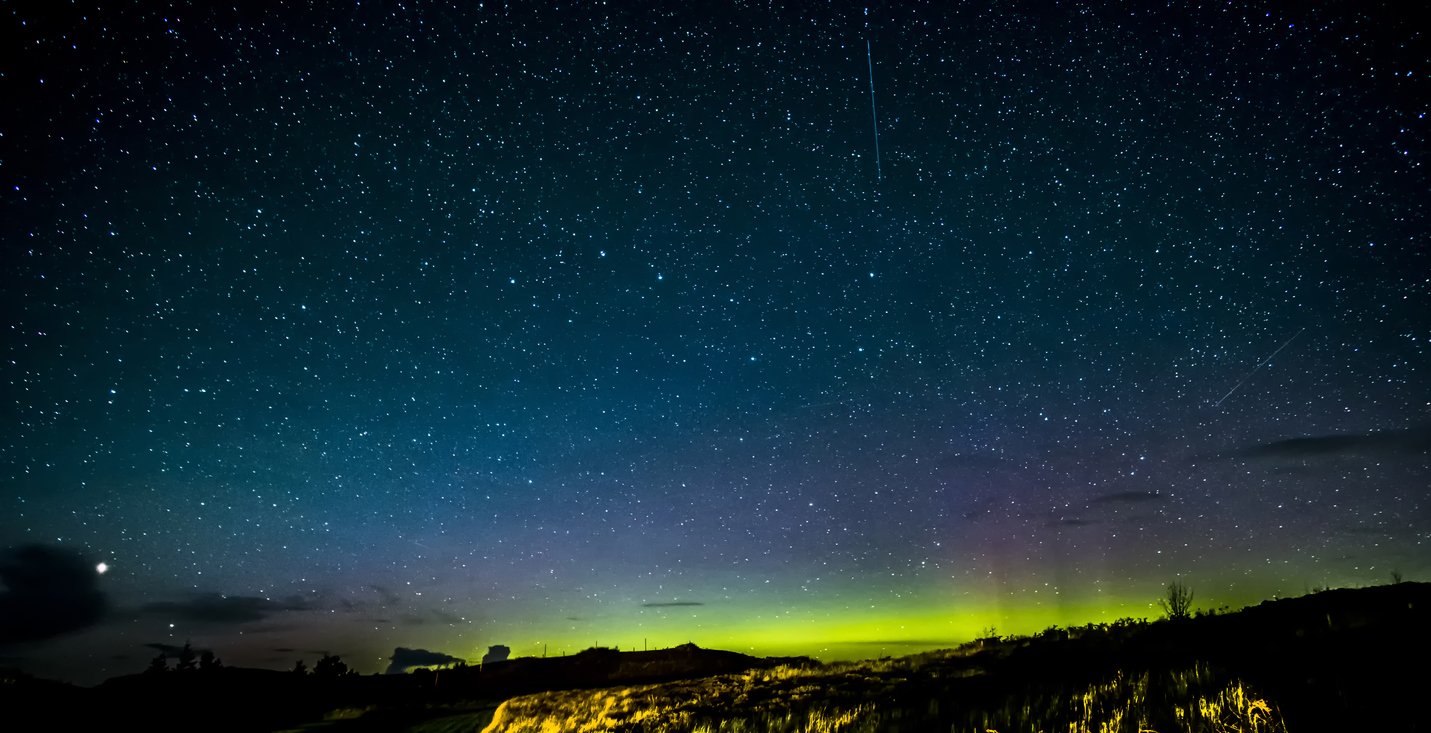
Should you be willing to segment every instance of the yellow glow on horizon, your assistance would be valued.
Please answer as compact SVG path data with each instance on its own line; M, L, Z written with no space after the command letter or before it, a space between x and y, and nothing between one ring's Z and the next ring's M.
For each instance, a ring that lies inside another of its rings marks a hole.
M1009 598L971 599L924 598L885 608L746 608L741 614L713 604L660 614L636 613L627 618L606 618L598 622L559 624L547 631L526 628L491 629L483 636L512 647L512 657L573 654L596 645L625 651L668 648L690 642L704 648L735 651L756 656L811 656L825 661L850 660L902 655L955 646L986 635L992 628L999 636L1035 634L1051 626L1068 627L1111 622L1125 617L1153 619L1161 615L1150 607L1153 599L1141 594L1134 598L1098 597L1077 599L1060 598L1057 604L1020 602ZM486 647L472 651L479 660Z

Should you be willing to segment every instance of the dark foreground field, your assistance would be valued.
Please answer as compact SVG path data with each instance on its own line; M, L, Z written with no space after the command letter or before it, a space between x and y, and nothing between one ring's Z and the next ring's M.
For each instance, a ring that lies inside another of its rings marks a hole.
M663 731L1130 731L1431 731L1424 701L1431 636L1431 584L1404 583L1373 588L1336 590L1183 621L1132 622L1048 630L1036 636L988 640L952 650L896 659L825 665L802 659L763 659L687 646L653 652L595 650L557 659L520 659L488 666L404 675L318 679L262 670L220 669L221 674L121 678L89 690L11 676L0 689L0 703L13 720L47 720L54 730L123 724L201 729L458 732Z

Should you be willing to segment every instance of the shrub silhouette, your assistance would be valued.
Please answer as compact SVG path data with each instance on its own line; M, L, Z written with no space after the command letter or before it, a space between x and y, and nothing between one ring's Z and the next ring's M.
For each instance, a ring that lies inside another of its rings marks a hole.
M1181 621L1191 618L1191 608L1194 595L1191 589L1180 582L1175 581L1167 586L1164 596L1158 600L1159 605L1170 620Z
M348 671L348 667L346 663L342 662L340 656L326 654L315 663L314 672L314 676L324 678L336 678L345 675Z
M197 670L196 656L189 641L186 641L178 656L178 661L174 671L181 672L192 672Z
M167 663L167 659L165 653L161 650L150 662L145 671L145 675L162 675L169 671Z

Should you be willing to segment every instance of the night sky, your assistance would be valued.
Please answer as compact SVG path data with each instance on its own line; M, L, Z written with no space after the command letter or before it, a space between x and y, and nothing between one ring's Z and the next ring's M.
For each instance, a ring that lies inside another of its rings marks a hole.
M284 668L331 651L364 673L386 669L396 646L477 659L494 643L520 656L686 643L757 653L857 659L958 644L979 635L1161 614L1154 603L1166 582L1182 579L1201 608L1242 605L1316 588L1431 579L1431 253L1428 249L1428 47L1425 29L1388 3L1224 3L1156 10L1147 3L460 3L332 2L325 11L271 11L268 4L25 2L0 3L0 388L4 388L0 467L0 665L85 683L142 670L157 651L191 642L232 664Z

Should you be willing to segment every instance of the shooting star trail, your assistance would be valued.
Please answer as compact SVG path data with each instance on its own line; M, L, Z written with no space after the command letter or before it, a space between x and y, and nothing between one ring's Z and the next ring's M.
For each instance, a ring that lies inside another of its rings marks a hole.
M1271 354L1260 362L1238 382L1225 394L1218 400L1214 403L1214 407L1218 407L1258 371L1307 329L1304 327L1288 339Z
M867 61L869 72L869 76L874 142L876 158L877 182L882 180L882 173L878 133L878 124L875 100L875 90L873 78L872 53L868 38L866 42L867 50Z

